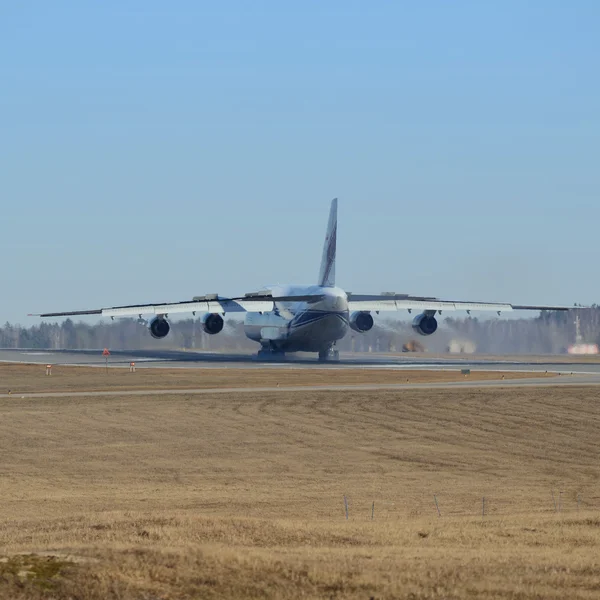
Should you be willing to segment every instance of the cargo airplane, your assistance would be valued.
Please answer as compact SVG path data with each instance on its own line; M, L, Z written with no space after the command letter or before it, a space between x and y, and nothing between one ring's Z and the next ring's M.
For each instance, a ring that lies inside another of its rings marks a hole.
M339 360L339 354L335 344L351 330L360 333L368 332L374 326L373 313L406 311L417 313L411 325L419 335L429 336L439 328L435 315L444 311L491 311L499 313L517 310L569 310L566 306L520 305L505 303L497 303L456 301L392 293L369 295L350 293L336 286L335 275L337 229L337 198L331 204L317 285L308 286L278 285L236 297L225 297L215 294L195 297L190 301L167 303L144 304L78 311L45 313L37 316L46 317L69 317L87 315L96 315L106 317L138 317L140 322L148 326L151 335L157 339L166 337L170 330L169 316L182 313L200 314L203 331L214 336L223 330L225 313L245 313L244 327L246 336L260 344L258 357L264 359L283 357L286 352L317 352L320 361Z

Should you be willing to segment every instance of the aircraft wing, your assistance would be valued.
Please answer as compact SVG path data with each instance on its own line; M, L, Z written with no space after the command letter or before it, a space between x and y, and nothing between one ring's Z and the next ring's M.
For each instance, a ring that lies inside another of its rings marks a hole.
M441 300L436 298L418 297L401 294L364 295L354 294L349 294L349 311L398 311L405 310L409 312L413 310L420 311L471 311L510 312L516 310L531 310L540 311L544 310L561 311L569 310L580 307L570 306L524 305L505 303L474 302Z
M190 301L133 305L85 310L34 314L29 316L50 317L68 317L90 315L97 315L111 318L147 315L168 315L178 313L203 313L252 312L264 312L273 310L276 302L299 302L303 301L312 302L320 300L322 296L309 295L305 296L273 296L269 294L251 293L241 297L228 298L213 294L194 298Z

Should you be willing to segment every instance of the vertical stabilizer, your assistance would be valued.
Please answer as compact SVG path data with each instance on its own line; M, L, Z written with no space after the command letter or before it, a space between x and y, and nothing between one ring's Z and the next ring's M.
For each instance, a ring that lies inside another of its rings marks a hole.
M335 286L335 270L336 248L337 226L337 198L332 200L327 228L323 251L318 283L320 286L331 287Z

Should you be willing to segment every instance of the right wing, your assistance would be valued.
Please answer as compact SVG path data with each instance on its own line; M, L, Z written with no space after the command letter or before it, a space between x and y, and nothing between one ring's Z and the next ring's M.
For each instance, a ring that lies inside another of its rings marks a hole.
M407 310L410 314L412 310L440 312L445 311L471 311L510 312L516 310L533 310L540 311L544 310L561 311L569 310L581 307L569 306L527 305L493 302L476 302L441 300L436 298L411 296L406 294L392 294L370 295L348 294L349 311L396 311Z
M28 315L43 317L66 317L90 315L97 315L111 318L147 315L161 315L165 316L176 313L219 313L224 314L228 312L266 312L274 310L276 302L298 302L302 301L313 302L320 300L322 296L309 295L305 296L273 296L267 293L251 293L241 297L228 298L214 294L198 297L194 297L192 301L186 301L171 303L144 304L75 311L41 313Z

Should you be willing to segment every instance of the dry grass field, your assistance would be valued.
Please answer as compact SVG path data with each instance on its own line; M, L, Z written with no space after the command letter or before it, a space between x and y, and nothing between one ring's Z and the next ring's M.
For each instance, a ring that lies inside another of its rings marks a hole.
M596 388L546 388L264 393L130 397L2 399L0 406L0 598L156 599L193 598L519 598L599 598L600 592L600 404ZM344 494L349 503L349 520L344 517ZM486 497L486 515L482 516L482 497ZM434 493L442 515L437 517Z
M0 393L39 392L97 391L110 390L199 389L204 388L267 387L279 384L287 386L308 385L348 385L359 384L402 383L407 381L411 383L492 380L511 379L531 377L530 373L518 372L474 371L466 377L459 370L437 371L418 370L376 369L284 368L213 368L169 369L137 368L135 373L130 373L128 368L110 368L106 371L103 367L53 366L51 376L46 376L45 365L0 363Z

